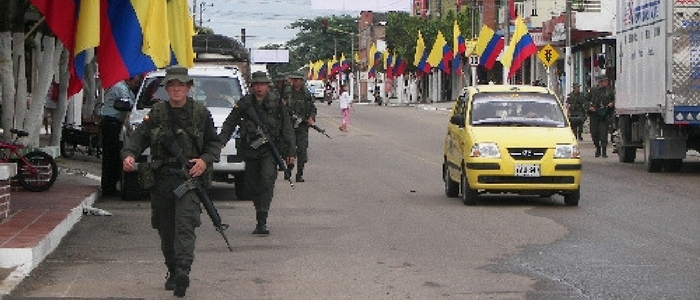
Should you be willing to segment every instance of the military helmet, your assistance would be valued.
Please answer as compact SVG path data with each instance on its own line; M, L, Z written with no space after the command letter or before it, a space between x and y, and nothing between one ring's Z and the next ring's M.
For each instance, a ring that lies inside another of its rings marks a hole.
M302 72L298 71L294 71L296 72L292 72L289 77L292 79L305 79L305 75Z
M187 68L177 65L166 68L166 74L164 80L161 81L161 85L164 86L168 84L172 80L177 80L184 83L192 83L193 79L189 76Z
M265 72L261 71L255 71L251 76L251 83L271 83L271 81Z
M599 81L602 80L608 80L608 79L607 75L603 74L600 74L596 76L595 79Z

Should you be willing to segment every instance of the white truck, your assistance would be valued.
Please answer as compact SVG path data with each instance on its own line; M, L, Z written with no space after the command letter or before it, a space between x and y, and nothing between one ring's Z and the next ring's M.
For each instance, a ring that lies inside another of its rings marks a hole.
M616 110L618 133L617 149L620 163L634 163L637 149L644 148L645 169L649 172L679 172L688 150L700 150L700 0L619 0L617 4L617 37Z

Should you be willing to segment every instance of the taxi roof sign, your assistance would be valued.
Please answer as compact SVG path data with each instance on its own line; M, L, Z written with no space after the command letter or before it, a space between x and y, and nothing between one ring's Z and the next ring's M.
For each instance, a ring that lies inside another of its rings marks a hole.
M559 53L550 45L552 44L547 44L538 52L537 57L542 61L545 66L549 67L558 59L559 55Z

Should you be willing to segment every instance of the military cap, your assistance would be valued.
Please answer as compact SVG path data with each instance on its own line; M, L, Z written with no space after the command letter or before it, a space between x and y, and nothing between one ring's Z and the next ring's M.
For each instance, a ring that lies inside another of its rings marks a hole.
M255 71L251 76L251 83L271 83L270 79L269 78L265 72L261 71Z
M292 72L289 77L292 79L305 79L305 75L301 72L297 71L293 72Z
M161 83L164 87L169 81L173 80L177 80L184 83L191 83L193 80L188 74L187 68L177 65L166 68L166 74L164 79Z
M287 74L285 73L282 72L278 73L275 77L275 81L279 81L286 80Z
M573 87L580 87L580 84L578 83L573 83Z
M608 80L608 79L607 75L603 74L600 74L595 77L595 79L600 81L601 80Z

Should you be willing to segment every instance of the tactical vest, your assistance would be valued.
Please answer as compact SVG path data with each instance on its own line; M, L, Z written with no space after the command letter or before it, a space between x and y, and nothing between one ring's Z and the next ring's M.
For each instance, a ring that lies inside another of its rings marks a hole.
M153 126L150 132L152 162L162 161L163 163L174 162L175 158L170 155L163 143L166 129L174 132L179 146L183 154L188 158L197 157L201 156L204 145L204 134L203 130L205 123L206 107L189 98L187 103L184 108L190 117L188 120L183 121L181 126L186 126L186 128L180 128L177 122L171 122L169 108L165 102L158 103L153 106L149 114Z
M261 122L268 127L270 137L278 148L283 148L282 142L282 121L284 109L280 100L273 94L268 94L261 105L255 105L255 100L253 95L247 95L239 101L238 105L243 112L249 107L254 105ZM250 148L251 143L261 138L254 122L244 114L241 114L241 121L239 125L240 140L238 144L238 150L245 156L256 156L255 153L261 151L266 151L267 145L257 149Z

